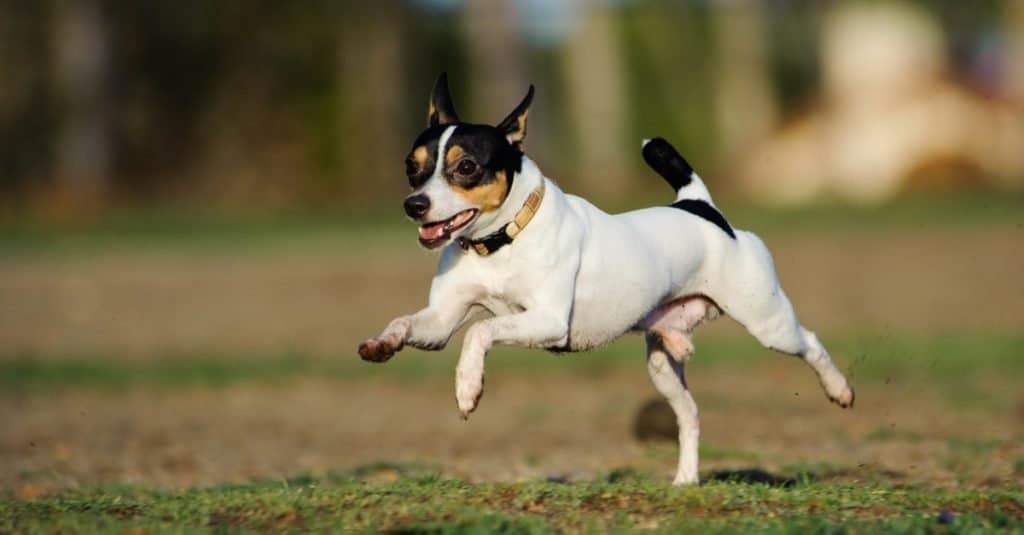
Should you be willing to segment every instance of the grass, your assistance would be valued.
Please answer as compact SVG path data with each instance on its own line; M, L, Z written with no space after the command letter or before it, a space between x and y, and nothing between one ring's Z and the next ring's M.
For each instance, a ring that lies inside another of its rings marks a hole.
M219 250L234 252L272 248L329 248L343 251L349 248L387 248L403 242L414 248L414 234L400 212L397 204L372 210L362 207L355 211L280 213L240 213L232 214L161 209L132 209L109 212L93 220L78 220L60 223L23 219L0 222L0 256L31 255L85 255L114 250L138 251L168 247ZM731 222L739 228L749 229L761 234L823 232L834 233L907 229L958 229L994 226L1024 228L1020 215L1024 206L1024 193L971 191L909 196L875 206L859 206L826 202L806 207L771 207L727 200L720 202ZM616 212L656 204L661 201L637 202L611 211Z
M676 488L631 471L617 471L591 481L471 484L399 465L381 464L323 477L301 476L288 479L172 492L121 486L87 488L27 499L9 495L0 499L0 532L24 533L83 532L138 533L306 533L311 532L492 533L618 532L639 530L667 533L876 533L941 533L1024 532L1024 493L1019 489L979 489L957 490L896 486L870 479L836 482L807 473L779 485L756 484L722 477L697 487Z
M326 214L228 214L173 212L141 213L130 211L108 214L97 220L62 224L21 221L0 226L0 256L78 256L125 250L132 252L163 249L238 252L293 248L320 250L330 248L358 247L362 249L382 244L390 248L404 239L413 247L416 239L405 232L409 227L401 217L392 218L360 216L350 217Z
M132 386L218 386L244 381L280 381L298 377L349 378L383 378L418 381L426 377L449 377L455 364L458 343L441 353L426 353L410 349L398 354L392 361L382 365L361 362L355 354L324 356L295 353L238 356L213 352L173 354L157 358L112 358L106 355L83 354L53 355L14 354L0 355L0 388L7 390L41 390L72 387L121 388ZM915 381L938 381L957 385L956 391L969 400L984 398L984 392L973 392L970 378L998 375L1008 379L1024 377L1024 332L971 332L933 335L886 334L872 335L861 333L823 337L851 379L905 383ZM554 354L517 348L496 348L487 362L489 372L600 375L624 369L640 369L642 342L634 335L615 343L585 354ZM697 336L699 350L691 366L697 375L703 369L755 364L769 359L791 358L765 350L747 336Z

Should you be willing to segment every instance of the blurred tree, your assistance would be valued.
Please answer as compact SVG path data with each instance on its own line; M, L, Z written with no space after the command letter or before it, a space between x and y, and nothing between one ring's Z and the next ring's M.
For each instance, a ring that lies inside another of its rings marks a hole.
M1007 40L1006 58L1005 63L1008 70L1007 77L1008 94L1024 114L1024 1L1013 0L1008 2L1004 30Z
M776 124L778 113L768 61L765 13L766 5L760 0L719 0L713 12L712 19L716 56L714 63L717 94L714 104L717 118L719 137L719 155L726 158L742 151L768 134Z
M96 200L107 191L111 174L112 152L107 81L110 60L108 27L105 14L97 0L57 0L51 3L54 17L52 26L54 82L56 86L55 94L60 98L62 114L57 140L55 174L60 190L77 198Z
M405 189L400 163L411 137L422 128L425 100L436 73L448 70L458 105L467 120L495 122L516 103L531 80L539 84L527 149L550 173L578 192L608 201L639 192L644 183L625 179L643 165L635 153L640 136L669 135L711 173L713 152L729 161L774 122L779 105L791 112L811 105L821 94L818 54L822 13L835 2L727 0L676 2L669 0L382 0L378 2L307 0L297 3L248 0L205 2L82 0L0 1L0 205L17 209L34 206L27 200L69 200L75 196L110 197L136 202L179 200L207 206L212 202L244 207L331 205L362 206L369 200L391 201ZM989 95L1007 95L1024 108L1024 2L1013 0L913 0L943 25L955 77L965 75Z
M657 136L665 137L673 141L694 165L707 170L713 161L714 129L713 110L711 106L713 90L711 76L712 62L706 60L710 53L707 10L699 6L673 4L661 2L649 2L625 6L625 36L628 59L631 102L629 115L633 118L634 128L632 149L637 151L627 156L634 169L646 169L639 155L637 140ZM664 197L664 190L651 188L647 182L636 183L658 198Z
M170 194L199 190L202 181L195 173L197 165L205 156L211 137L211 103L229 71L232 27L244 18L226 1L219 8L202 3L130 2L109 4L112 61L111 106L114 165L110 181L124 198L159 200Z
M565 47L565 67L567 71L568 98L566 104L571 109L579 161L575 174L586 184L587 193L608 199L624 194L628 188L626 158L623 147L630 146L624 136L628 133L626 88L624 62L614 14L608 6L594 2L577 3L579 11L576 16L578 26L570 35Z
M50 96L54 88L51 82L52 70L47 62L39 60L49 56L49 45L52 41L47 21L48 7L45 2L19 3L15 0L0 0L0 209L13 210L22 207L31 190L45 182L51 155L49 144L52 124L57 114L53 108Z
M337 148L341 175L358 188L345 188L346 193L355 195L369 183L378 191L394 192L404 190L404 184L400 177L408 140L396 135L396 126L404 123L403 102L408 96L403 90L403 33L400 0L379 0L375 2L349 2L338 26L338 56L337 83L342 137ZM424 122L427 95L422 96Z
M526 79L525 48L519 26L514 2L502 0L466 0L461 19L461 26L466 35L466 42L473 44L468 49L469 64L467 68L472 89L472 99L463 106L456 100L457 109L461 107L461 119L473 122L495 124L503 119L525 95L528 85Z

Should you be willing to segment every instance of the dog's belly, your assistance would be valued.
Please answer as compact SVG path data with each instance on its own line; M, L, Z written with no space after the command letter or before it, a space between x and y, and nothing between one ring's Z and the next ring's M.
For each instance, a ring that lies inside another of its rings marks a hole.
M582 351L611 342L632 329L649 313L663 303L684 295L700 292L700 270L703 264L704 250L702 236L675 210L664 210L636 217L635 213L612 216L599 211L588 204L576 208L587 213L587 224L590 231L585 243L576 285L568 344L563 350Z

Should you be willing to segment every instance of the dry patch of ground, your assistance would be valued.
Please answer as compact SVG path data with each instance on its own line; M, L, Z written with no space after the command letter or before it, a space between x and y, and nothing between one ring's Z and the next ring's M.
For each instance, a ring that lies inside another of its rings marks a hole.
M117 481L173 487L280 478L306 472L321 474L382 461L421 463L469 481L513 481L554 477L578 480L616 469L636 469L669 480L677 452L673 443L640 443L632 437L637 409L654 394L640 362L635 371L553 376L492 372L480 409L465 423L457 416L450 381L436 376L422 380L335 380L299 379L274 385L245 383L222 388L132 389L124 392L75 390L0 395L0 487L33 491ZM809 370L793 359L769 356L751 369L699 368L690 376L702 417L702 470L707 474L717 469L756 468L789 475L802 469L845 481L883 476L898 482L925 482L939 486L1024 484L1024 399L1011 381L988 377L986 386L1007 393L1009 403L964 403L939 386L877 382L859 384L857 406L849 412L828 404ZM422 355L403 354L399 358L430 358Z
M351 355L359 341L378 332L394 316L416 310L424 305L436 257L417 249L411 238L406 246L368 252L353 243L339 241L335 250L322 247L246 252L209 250L175 251L119 251L74 257L26 256L0 260L0 346L5 353L74 354L97 353L139 358L211 348L237 354L293 349L325 355ZM1024 288L1019 279L1024 260L1024 232L1018 226L947 231L906 229L883 233L845 233L767 237L782 283L805 323L817 330L916 331L1019 328L1024 314Z

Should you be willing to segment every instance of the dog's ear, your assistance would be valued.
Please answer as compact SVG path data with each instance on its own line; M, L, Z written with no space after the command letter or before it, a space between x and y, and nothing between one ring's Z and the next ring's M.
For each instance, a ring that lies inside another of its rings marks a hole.
M447 74L443 71L436 81L432 91L428 107L428 127L443 125L458 122L460 122L452 102L448 86Z
M527 117L534 93L534 86L531 84L526 95L520 104L503 120L496 127L505 134L508 141L516 147L521 147L523 141L526 135L527 125Z

